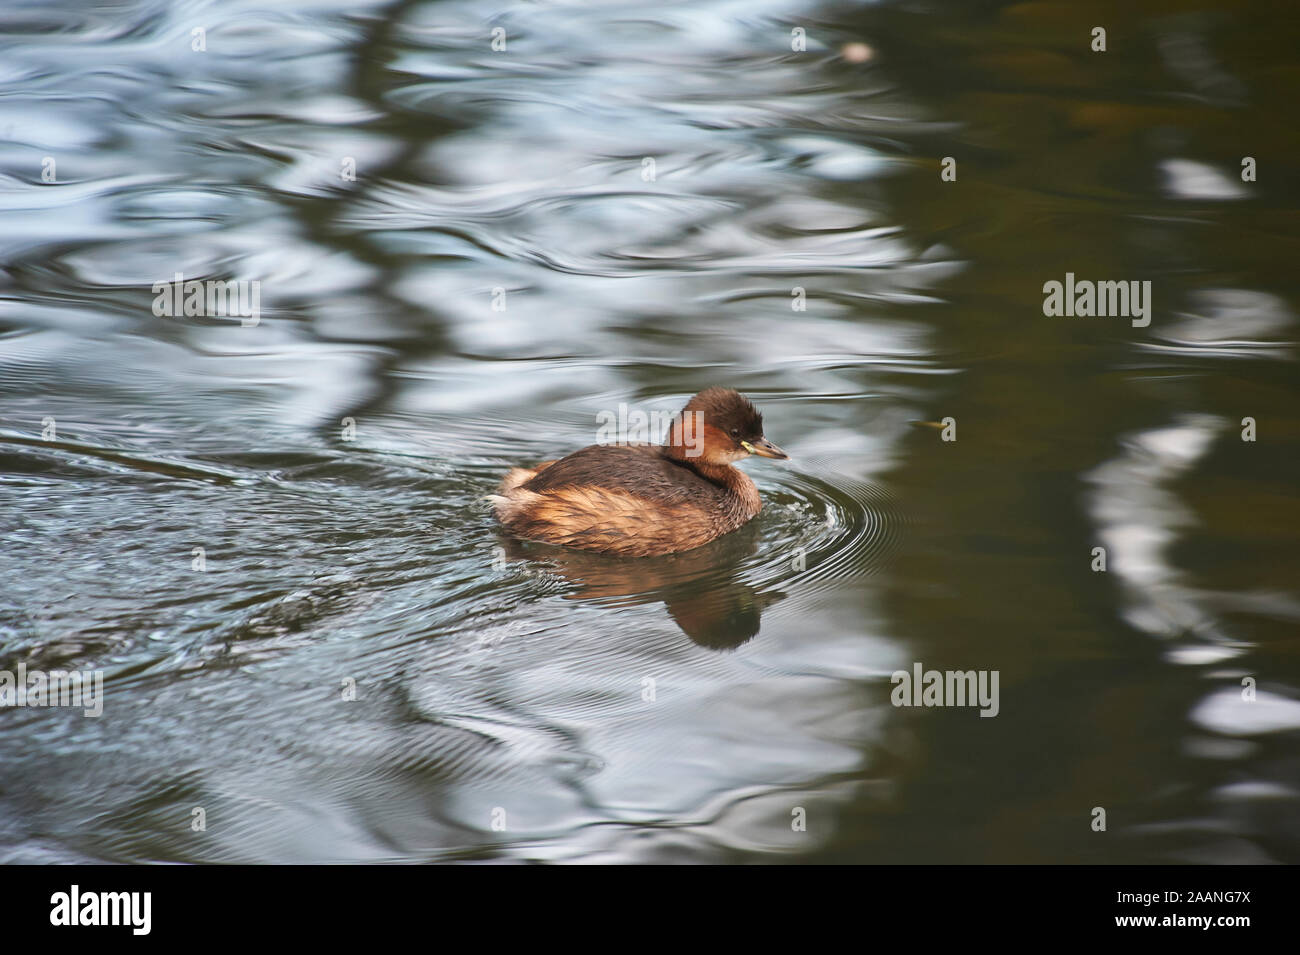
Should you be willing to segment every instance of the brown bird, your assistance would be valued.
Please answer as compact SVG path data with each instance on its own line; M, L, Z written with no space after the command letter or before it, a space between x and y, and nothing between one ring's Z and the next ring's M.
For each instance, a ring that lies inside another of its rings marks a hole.
M496 494L488 496L503 527L521 538L623 556L651 556L690 550L741 527L761 511L761 500L752 479L731 465L753 454L783 460L789 456L764 437L761 413L735 390L713 387L695 395L672 421L665 444L594 445L532 469L511 468Z

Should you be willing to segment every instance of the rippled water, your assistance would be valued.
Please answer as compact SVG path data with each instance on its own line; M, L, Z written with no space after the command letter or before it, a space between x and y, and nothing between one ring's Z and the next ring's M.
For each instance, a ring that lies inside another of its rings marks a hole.
M0 860L405 861L472 859L622 861L1293 862L1300 858L1300 716L1296 368L1296 24L1259 4L1107 11L1108 52L1089 50L1094 14L1062 4L519 4L472 1L398 4L8 3L0 25L0 668L103 670L104 715L67 708L0 708ZM703 549L665 558L625 561L509 540L483 502L508 466L554 457L595 441L598 414L625 406L667 412L712 383L745 391L792 462L747 462L766 502L756 522ZM891 706L891 673L913 666L1000 672L1000 714ZM1152 282L1153 321L1043 317L1043 282L1079 278ZM154 314L155 284L188 278L260 281L260 320ZM1242 156L1258 161L1258 181L1241 182ZM954 418L956 442L931 424Z

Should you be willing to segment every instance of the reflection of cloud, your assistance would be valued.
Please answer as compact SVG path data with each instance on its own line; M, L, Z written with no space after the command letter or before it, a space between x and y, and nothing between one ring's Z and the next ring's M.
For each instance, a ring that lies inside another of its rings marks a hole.
M1193 588L1167 559L1170 550L1186 528L1196 526L1196 518L1168 486L1197 467L1229 422L1215 416L1188 414L1167 427L1148 430L1126 438L1123 452L1086 476L1093 486L1087 505L1108 555L1108 570L1120 578L1124 592L1124 619L1131 625L1157 637L1181 640L1165 654L1170 663L1210 667L1241 655L1247 646L1226 633L1218 614L1233 610L1273 613L1294 619L1298 607L1288 596L1265 592L1250 594L1216 592ZM1239 760L1251 751L1250 737L1300 729L1300 701L1257 688L1254 700L1244 700L1239 679L1249 671L1204 672L1217 683L1191 709L1188 722L1214 736L1192 735L1186 750L1204 759ZM1233 787L1220 787L1215 797L1235 819L1213 825L1243 832L1283 828L1270 814L1294 818L1294 765L1288 763L1267 765ZM1245 842L1224 840L1205 860L1231 858L1252 862L1274 861Z
M1191 715L1192 720L1208 730L1230 736L1251 736L1300 729L1300 702L1259 689L1254 700L1245 701L1239 688L1227 687L1205 698L1196 706Z
M816 177L837 180L856 180L869 178L880 174L890 162L889 158L878 152L825 135L802 135L783 138L780 144L800 157L805 171Z
M1107 569L1122 579L1129 599L1124 618L1133 626L1159 637L1172 637L1190 634L1216 642L1227 640L1219 634L1217 622L1199 606L1196 593L1182 582L1180 571L1169 564L1165 556L1183 528L1195 525L1195 517L1165 485L1196 465L1208 450L1216 434L1227 425L1222 419L1206 415L1185 415L1172 427L1149 430L1127 439L1124 453L1098 467L1087 477L1095 487L1088 506L1108 556ZM1194 649L1195 663L1236 655L1225 646L1203 646Z
M1233 180L1213 167L1206 164L1185 159L1166 159L1159 164L1166 181L1166 189L1173 198L1209 200L1223 200L1243 198L1248 192L1240 182Z
M1159 350L1220 357L1262 357L1280 359L1290 358L1293 343L1282 338L1283 330L1294 324L1294 318L1285 301L1277 296L1256 290L1224 288L1201 290L1193 294L1189 309L1178 313L1176 320L1152 331L1165 343L1149 346Z

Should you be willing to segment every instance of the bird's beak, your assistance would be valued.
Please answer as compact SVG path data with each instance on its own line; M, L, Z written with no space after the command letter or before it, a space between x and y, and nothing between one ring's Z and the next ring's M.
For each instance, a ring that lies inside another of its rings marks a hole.
M788 459L789 455L764 437L758 439L754 442L741 441L742 446L752 454L767 458L780 459Z

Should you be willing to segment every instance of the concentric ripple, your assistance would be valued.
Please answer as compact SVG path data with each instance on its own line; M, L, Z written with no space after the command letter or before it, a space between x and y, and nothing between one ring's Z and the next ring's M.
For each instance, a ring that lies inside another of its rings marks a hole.
M791 527L797 537L787 545L806 551L806 568L795 573L800 581L822 585L876 573L896 547L902 517L890 492L884 486L823 470L824 477L790 470L781 474L775 491L769 491L767 511L780 513L783 526L787 515L793 516ZM773 571L779 573L782 563L777 561Z

